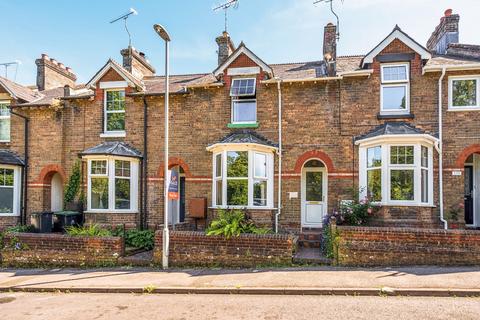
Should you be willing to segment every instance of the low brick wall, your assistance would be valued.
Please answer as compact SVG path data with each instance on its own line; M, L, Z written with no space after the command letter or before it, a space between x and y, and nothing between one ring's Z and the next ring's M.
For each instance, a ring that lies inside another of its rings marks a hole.
M338 226L336 231L338 232L336 258L339 265L350 266L381 266L404 265L480 265L480 231L409 228L354 227Z
M294 249L294 238L290 235L281 235L275 234L261 235L243 234L238 237L234 237L227 239L222 236L207 236L204 232L184 231L170 231L169 262L171 266L212 266L235 267L249 267L257 265L280 264L290 264L292 261L292 256ZM158 230L155 236L154 263L158 264L162 264L162 231Z
M41 266L45 265L54 266L92 266L113 265L124 253L124 243L122 238L118 237L76 237L59 234L15 233L9 233L4 236L4 247L2 251L2 264L5 266Z

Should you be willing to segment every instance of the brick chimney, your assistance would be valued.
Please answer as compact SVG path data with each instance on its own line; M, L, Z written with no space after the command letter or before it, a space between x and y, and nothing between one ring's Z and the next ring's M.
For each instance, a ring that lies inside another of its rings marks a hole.
M328 76L334 76L336 71L336 58L337 26L332 23L328 23L324 28L323 51L323 56L325 63L326 61Z
M147 59L144 53L138 51L132 47L128 47L130 48L122 49L120 52L123 58L123 67L139 79L143 79L145 77L152 76L156 73L154 68Z
M35 60L37 67L37 77L36 82L38 90L42 91L65 86L65 85L74 86L77 79L76 75L73 72L70 67L65 67L63 64L58 62L54 59L49 58L47 54L42 54L41 58Z
M448 9L444 12L444 16L440 19L440 23L435 29L430 37L427 42L427 48L431 51L438 54L445 54L447 50L449 44L459 42L459 22L460 16L457 14L452 14L452 9Z
M224 31L221 36L217 37L216 41L218 45L218 65L220 65L224 63L235 49L235 47L229 35L226 31Z

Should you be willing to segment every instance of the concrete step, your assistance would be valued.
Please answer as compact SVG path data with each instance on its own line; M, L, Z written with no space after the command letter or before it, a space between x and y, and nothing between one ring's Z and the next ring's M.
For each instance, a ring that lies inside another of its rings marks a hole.
M332 264L332 260L322 255L320 248L313 248L299 247L293 259L293 262L297 264L311 264L326 265L330 265Z
M127 256L119 258L119 262L121 265L130 266L150 266L152 262L153 256L153 251L141 251L143 252L138 252L132 255Z

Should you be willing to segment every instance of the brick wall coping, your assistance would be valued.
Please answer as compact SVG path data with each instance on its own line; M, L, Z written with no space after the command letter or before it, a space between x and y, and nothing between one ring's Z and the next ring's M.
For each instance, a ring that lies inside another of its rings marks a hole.
M110 241L117 241L122 237L107 236L109 237L89 236L73 236L65 234L49 233L26 233L14 232L10 232L5 234L5 238L18 237L22 238L39 239L53 240L60 239L70 240L79 239L100 239Z
M222 235L214 236L216 235L207 236L205 232L197 231L170 231L170 234L174 233L180 236L184 236L202 238L206 238L214 240L225 240L246 239L261 239L282 240L286 240L293 239L293 235L287 234L240 234L238 237L234 236L228 239ZM162 230L159 230L156 232L157 236L162 236Z
M374 233L412 233L435 234L449 234L476 235L480 235L480 230L474 230L452 229L447 230L443 229L437 229L417 228L395 227L370 227L348 226L336 226L341 231L347 231L369 233L369 232Z

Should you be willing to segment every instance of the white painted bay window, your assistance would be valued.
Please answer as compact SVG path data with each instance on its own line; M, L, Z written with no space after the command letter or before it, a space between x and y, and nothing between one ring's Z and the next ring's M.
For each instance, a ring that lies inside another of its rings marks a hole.
M256 78L237 78L232 80L230 92L230 96L232 97L232 101L231 124L252 124L256 123L257 119L256 85Z
M249 208L269 208L273 207L273 153L240 147L237 149L227 149L213 154L213 170L214 174L213 193L213 204L218 207Z
M403 63L401 64L385 64L381 65L381 81L380 96L381 114L404 114L409 113L410 109L409 104L409 63Z
M0 216L18 216L20 213L21 174L21 168L17 166L1 165L0 168Z
M95 212L136 212L138 208L138 175L139 161L136 159L116 157L109 156L104 158L98 157L88 159L88 195L87 199L88 205L88 211Z
M10 140L10 112L9 101L0 101L0 142L9 142Z
M408 139L403 142L399 141L384 141L376 143L371 143L359 146L360 160L359 168L360 190L360 199L368 198L372 201L384 205L419 206L433 206L433 144L427 141L408 141Z
M480 100L478 96L480 89L480 76L458 76L453 77L449 77L449 111L459 111L480 110Z

